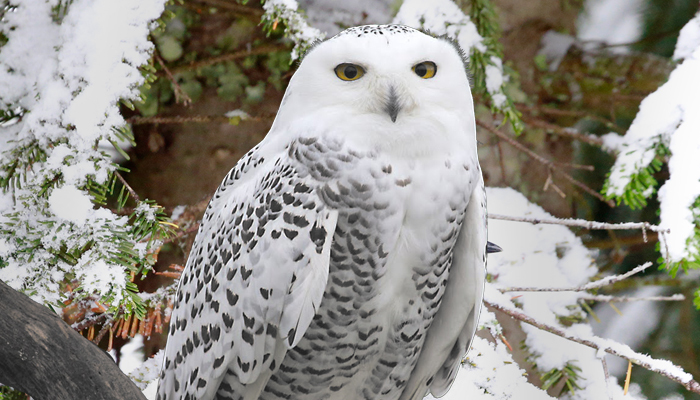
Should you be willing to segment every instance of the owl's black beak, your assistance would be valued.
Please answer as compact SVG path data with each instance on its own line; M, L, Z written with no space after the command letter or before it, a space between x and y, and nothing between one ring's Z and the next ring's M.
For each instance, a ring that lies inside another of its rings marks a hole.
M502 250L503 249L499 246L491 242L487 242L486 251L488 254L493 253L501 252Z
M395 124L397 116L401 108L396 90L393 85L389 87L389 91L385 108L385 110L389 115L391 119Z

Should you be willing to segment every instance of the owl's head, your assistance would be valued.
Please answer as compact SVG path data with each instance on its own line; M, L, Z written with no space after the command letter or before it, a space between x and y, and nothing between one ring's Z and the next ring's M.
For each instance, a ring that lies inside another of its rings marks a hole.
M412 126L434 122L449 126L460 125L463 130L474 124L473 107L464 54L455 43L445 38L436 37L402 25L368 25L348 29L331 38L316 45L306 54L289 85L281 106L277 122L285 124L301 118L333 121L335 125L346 123L362 128L395 130L397 126Z

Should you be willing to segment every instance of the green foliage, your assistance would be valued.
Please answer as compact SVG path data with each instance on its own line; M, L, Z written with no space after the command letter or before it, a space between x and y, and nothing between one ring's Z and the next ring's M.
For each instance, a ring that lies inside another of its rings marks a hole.
M240 52L243 45L251 43L255 46L263 45L268 42L255 38L259 28L254 22L244 17L236 18L223 33L219 34L211 45L206 47L206 52L188 50L191 29L200 29L200 16L185 7L171 5L167 8L170 18L163 17L160 25L151 34L162 59L172 71L177 87L193 101L197 102L207 88L213 88L222 101L234 102L241 101L245 106L262 102L267 82L281 92L284 88L284 78L291 68L292 59L289 51L275 51L265 54L253 55L233 61L207 62L207 57L225 57L229 54ZM162 73L155 79L156 74L150 73L155 78L140 88L142 101L134 105L143 117L155 117L163 105L169 104L175 99L173 82ZM266 34L282 37L286 24L278 23L279 27L272 31L273 22ZM266 80L262 81L257 76L262 69L268 73ZM256 79L250 79L250 75L255 75ZM289 15L289 9L282 14Z
M574 394L576 389L580 391L581 387L579 384L581 377L577 374L582 370L577 366L572 363L574 362L567 362L567 364L561 369L554 368L545 373L541 377L543 390L547 390L552 387L554 387L563 382L564 384L561 391L557 396L561 395L568 392Z
M15 390L10 387L0 385L0 400L27 400L28 396L22 392Z
M667 146L663 143L660 137L655 143L653 149L655 156L647 166L639 167L630 176L630 181L621 197L611 191L609 179L606 179L602 192L606 194L606 198L615 200L618 205L623 203L633 209L641 209L647 205L647 200L656 190L658 183L653 175L661 170L665 159L671 154Z
M647 204L647 198L656 190L658 183L654 176L654 174L660 171L664 163L659 159L655 157L649 165L640 169L630 177L630 182L622 196L617 196L609 191L609 182L606 181L603 188L603 193L606 193L606 198L615 200L618 205L623 203L633 209L639 209L644 208Z
M285 52L276 52L270 53L264 62L264 66L270 73L268 81L277 91L282 91L284 83L282 77L290 70L291 64L290 52L283 51Z
M264 14L261 21L263 30L268 36L276 33L281 27L284 36L289 38L296 44L291 53L291 61L298 59L302 55L318 40L322 39L326 36L316 29L309 26L302 14L296 10L290 9L286 5L277 3L272 8Z
M664 258L660 257L658 261L660 265L660 268L666 269L671 277L675 278L680 270L687 274L690 270L700 269L700 256L697 252L700 248L700 197L697 197L691 207L693 217L694 229L694 235L688 238L685 246L690 249L695 249L696 251L692 258L688 258L675 263L668 264ZM694 304L700 311L700 288L695 293ZM657 245L657 250L659 250L660 245Z
M500 28L498 22L498 16L491 0L471 0L470 5L469 16L477 28L478 33L483 37L483 43L487 50L483 52L473 47L470 56L470 66L476 93L488 95L492 98L491 112L501 112L510 123L515 133L520 134L524 128L520 113L515 107L513 100L507 91L501 90L501 94L505 97L505 102L499 106L493 100L493 96L497 93L489 93L486 86L487 72L488 66L497 67L494 58L499 60L503 58L503 48L499 41L500 35Z
M215 65L209 68L211 78L212 77L216 77L217 85L217 93L224 101L237 101L242 95L246 93L246 88L250 82L248 78L235 63L230 62L228 63Z
M560 324L566 327L569 327L575 324L579 323L583 323L587 321L586 315L578 304L572 304L565 307L571 312L567 315L556 315L557 319Z
M642 15L643 31L641 37L636 44L632 46L634 50L654 53L664 57L671 57L674 51L679 31L693 16L698 9L698 4L697 0L646 0Z

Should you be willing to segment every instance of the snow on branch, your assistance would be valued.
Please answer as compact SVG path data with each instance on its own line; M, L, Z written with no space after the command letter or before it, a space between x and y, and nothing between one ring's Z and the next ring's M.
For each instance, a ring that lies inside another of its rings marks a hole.
M514 216L495 214L490 214L487 216L491 219L524 222L528 222L534 224L552 224L585 228L591 230L630 230L639 229L644 232L647 230L663 233L669 233L669 229L664 229L658 226L645 222L621 223L608 223L578 219L539 218L518 217Z
M603 287L625 279L643 271L650 267L652 264L650 261L623 274L617 275L613 275L591 282L575 287L563 287L559 288L555 287L543 287L539 288L535 287L517 287L499 288L498 290L503 293L506 292L525 292L529 291L546 292L557 292L572 291L574 292L591 290Z
M262 8L266 11L262 18L265 28L268 32L275 29L280 22L286 25L285 35L291 39L295 45L291 53L291 61L297 60L314 42L324 39L326 35L319 30L310 26L303 16L298 10L298 3L293 0L265 0Z
M38 301L63 308L67 302L80 303L101 312L124 306L128 312L143 313L135 296L136 287L131 281L140 268L152 265L159 234L165 231L161 209L151 202L140 202L131 216L118 215L103 206L114 185L118 166L97 146L101 142L115 143L134 140L118 107L139 100L139 86L146 81L141 68L150 61L153 46L148 39L151 25L163 12L165 0L77 0L65 3L41 0L17 0L12 2L0 22L0 31L8 40L0 49L0 142L3 151L0 157L0 278Z
M635 352L627 346L608 339L601 338L591 334L585 330L577 330L575 326L565 329L547 324L527 315L515 307L504 302L487 289L485 293L484 303L488 306L507 314L518 320L576 343L626 359L637 365L666 377L682 385L689 391L700 394L700 384L681 368L666 360L659 360L640 353Z
M613 134L608 135L603 139L619 153L604 189L608 196L633 207L643 207L658 185L653 174L659 170L664 162L668 163L669 178L658 191L660 206L660 228L670 230L669 234L661 237L663 255L672 262L697 260L700 253L700 217L698 213L700 198L700 138L700 128L700 81L700 13L681 30L673 57L681 62L670 75L668 81L643 100L638 113L624 137Z
M683 301L687 298L681 294L676 294L669 296L659 296L637 297L622 296L600 295L595 295L585 294L579 298L586 300L600 302L607 302L611 303L616 302L620 302L651 301Z
M571 224L562 224L539 207L528 202L520 193L508 188L488 188L489 239L502 247L504 251L489 256L487 285L485 293L485 304L528 324L520 325L526 337L523 343L529 360L549 385L559 384L568 390L567 399L623 399L623 389L614 378L608 379L602 358L604 352L620 356L682 384L692 392L700 388L691 376L668 361L655 359L635 352L626 345L595 336L580 300L619 302L646 300L679 301L684 296L620 297L595 295L586 292L622 281L649 268L653 264L645 263L628 272L590 281L598 272L593 260L593 254L565 225L587 227L604 227L587 221L575 221ZM634 226L615 224L616 229L639 229L658 230L653 225L641 223ZM505 213L525 216L521 218L492 218ZM625 398L639 399L631 391ZM513 224L511 220L528 222L532 224ZM512 291L522 292L513 296Z

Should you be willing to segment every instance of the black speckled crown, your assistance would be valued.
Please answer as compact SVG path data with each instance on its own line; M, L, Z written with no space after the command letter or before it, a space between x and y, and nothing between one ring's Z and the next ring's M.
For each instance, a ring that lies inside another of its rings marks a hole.
M353 27L347 29L337 34L335 37L338 37L346 35L356 35L357 37L361 37L365 35L383 35L387 34L389 35L393 34L418 32L418 31L407 26L394 24L388 25L369 25Z

